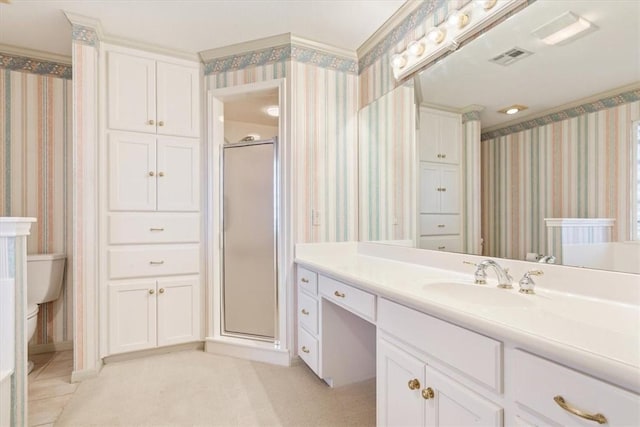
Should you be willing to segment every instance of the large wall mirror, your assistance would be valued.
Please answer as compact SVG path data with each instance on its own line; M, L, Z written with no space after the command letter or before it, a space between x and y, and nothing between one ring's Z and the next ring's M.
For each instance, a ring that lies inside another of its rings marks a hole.
M360 110L360 240L409 245L431 249L640 273L639 211L640 79L640 2L596 0L537 1L428 68L408 82ZM563 41L545 39L537 29L558 19L591 22L590 29ZM508 109L519 109L513 114L507 114Z

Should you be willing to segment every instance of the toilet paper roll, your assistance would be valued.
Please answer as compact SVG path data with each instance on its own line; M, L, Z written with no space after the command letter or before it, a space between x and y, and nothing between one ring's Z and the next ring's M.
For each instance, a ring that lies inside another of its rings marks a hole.
M539 257L539 254L537 253L527 253L525 259L525 260L530 261L538 261Z

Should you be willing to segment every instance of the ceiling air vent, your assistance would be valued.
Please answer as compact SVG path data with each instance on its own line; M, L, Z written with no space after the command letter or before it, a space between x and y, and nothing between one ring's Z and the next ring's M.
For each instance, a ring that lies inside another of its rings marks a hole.
M512 64L517 61L529 56L533 53L525 50L521 48L515 47L491 59L490 61L500 65L507 66Z

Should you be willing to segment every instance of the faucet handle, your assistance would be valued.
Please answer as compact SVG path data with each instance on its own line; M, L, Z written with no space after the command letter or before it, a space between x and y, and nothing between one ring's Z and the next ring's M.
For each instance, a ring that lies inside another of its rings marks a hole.
M461 261L465 264L472 265L476 267L476 270L474 274L474 279L475 279L474 283L482 285L486 284L487 273L486 272L482 265L473 262L467 261Z
M540 276L544 274L542 270L537 270L536 269L527 271L519 282L520 288L519 292L527 294L534 294L535 282L531 276Z

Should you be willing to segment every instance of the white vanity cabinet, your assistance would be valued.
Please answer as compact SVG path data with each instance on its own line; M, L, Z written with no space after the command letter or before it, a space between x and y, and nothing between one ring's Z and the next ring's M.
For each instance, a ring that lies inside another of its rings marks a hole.
M173 137L159 137L142 134L117 132L109 134L109 208L114 211L199 211L199 140Z
M456 164L460 164L461 118L459 114L442 111L424 107L420 107L420 125L418 133L418 148L420 155L420 160L430 162Z
M199 135L199 66L195 64L173 63L157 59L152 55L144 52L126 53L119 51L109 51L107 55L108 99L107 126L112 129L169 135L196 137Z
M110 354L114 354L198 340L198 297L199 282L196 275L170 278L146 279L113 282L109 286Z

